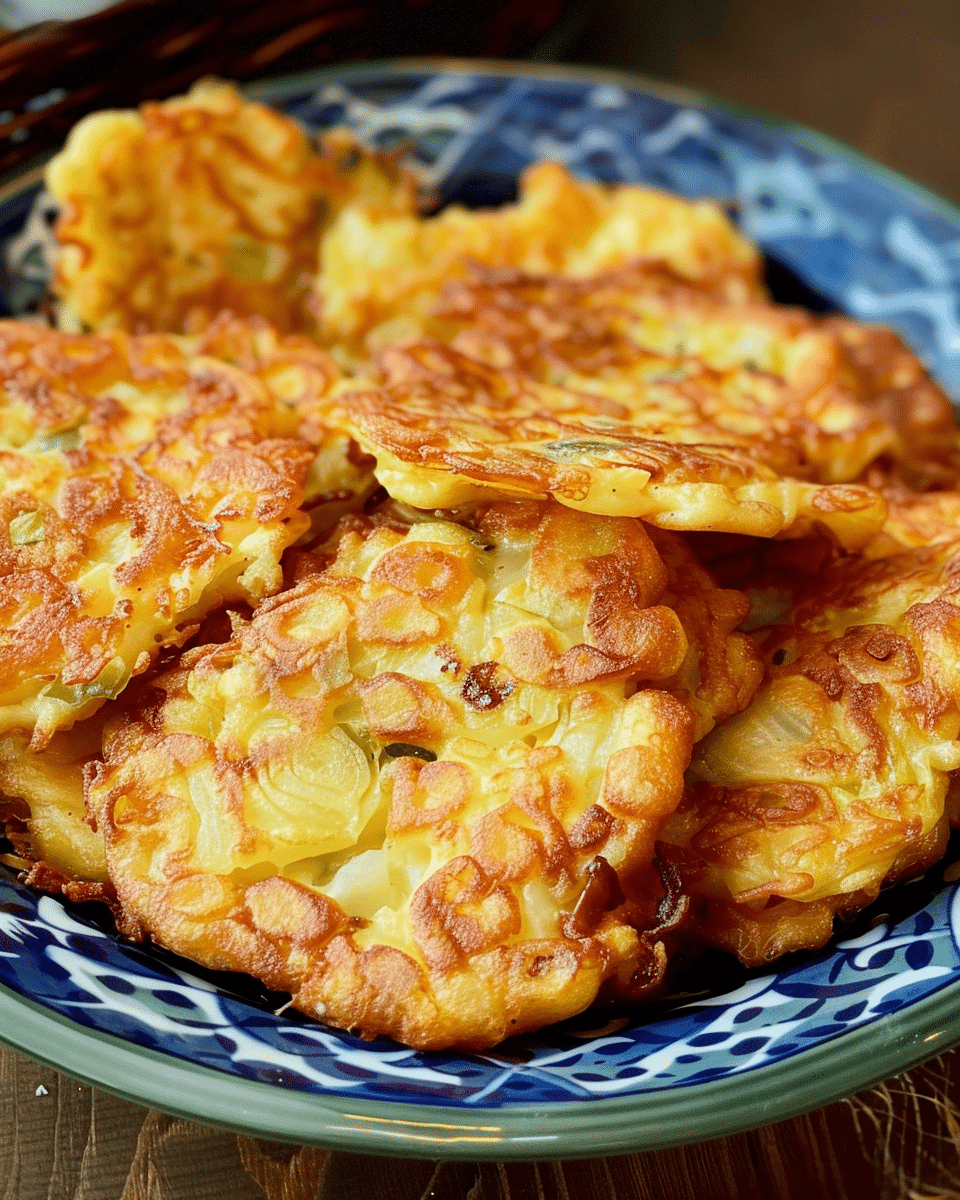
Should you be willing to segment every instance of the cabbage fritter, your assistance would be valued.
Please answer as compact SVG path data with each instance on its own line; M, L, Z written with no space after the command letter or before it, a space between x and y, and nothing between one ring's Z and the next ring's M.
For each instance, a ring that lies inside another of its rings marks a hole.
M748 708L716 730L695 749L686 797L663 831L662 853L680 869L684 888L694 899L693 941L733 951L748 965L758 965L794 949L820 947L830 936L835 915L851 915L871 901L882 885L925 869L942 855L955 803L948 776L960 763L960 538L952 542L900 551L881 558L840 557L808 577L780 575L782 614L767 630L760 630L767 675ZM766 579L762 605L771 613L776 571Z
M497 495L552 497L570 507L597 514L640 516L661 528L797 536L821 524L848 547L861 546L878 531L886 509L882 498L873 488L852 484L820 484L782 474L762 460L760 431L727 428L703 415L702 405L740 402L738 372L729 388L722 374L700 392L648 365L649 378L637 394L614 401L586 390L540 382L511 369L489 366L430 340L383 352L379 378L368 384L344 379L323 403L332 423L348 431L377 461L376 476L392 496L417 506L446 508ZM790 461L799 449L786 445L783 451ZM756 387L761 395L769 388L762 380Z
M0 730L33 729L32 747L40 749L54 731L88 715L146 669L163 645L183 643L206 611L229 600L258 600L281 586L280 554L310 523L302 509L303 483L314 452L305 442L277 436L292 420L259 379L214 358L190 355L172 337L56 334L26 322L0 322L0 508L0 572L4 579L0 641Z
M390 210L410 210L416 198L412 179L394 160L362 151L343 133L334 133L320 154L302 127L263 105L246 101L234 87L207 79L195 85L188 95L142 106L140 110L91 113L74 128L64 149L47 167L47 187L64 208L55 230L60 246L54 285L63 329L198 332L221 310L264 316L282 331L307 331L314 327L309 301L322 233L342 204L359 194Z
M666 566L637 520L582 516L556 505L506 502L461 515L463 523L388 512L346 524L327 563L301 554L291 590L263 603L228 643L185 653L179 669L156 680L158 699L106 731L104 764L90 773L87 800L101 832L127 927L139 926L158 941L207 965L252 972L311 1015L368 1036L387 1034L416 1047L483 1047L585 1009L600 992L633 999L654 990L663 974L664 891L642 894L660 827L678 802L695 733L746 703L759 672L749 640L732 631L748 607L743 596L715 590L679 541L661 534Z
M396 205L357 202L345 207L324 237L316 289L321 331L325 341L358 354L382 348L413 331L433 307L445 283L467 274L474 263L583 278L637 260L657 260L681 277L735 301L762 296L761 259L756 247L740 234L718 204L704 200L693 201L648 188L629 185L610 186L576 179L560 164L541 161L522 174L518 203L476 212L453 204L427 219L398 211Z
M34 886L108 900L124 933L147 937L211 967L250 972L326 1023L422 1048L482 1048L581 1011L597 998L633 1002L659 993L671 951L717 946L753 965L827 940L835 918L857 912L887 883L925 868L942 852L958 798L950 776L960 768L960 502L960 442L949 401L895 333L771 305L761 282L761 257L716 203L577 180L554 162L530 167L511 206L419 216L414 175L335 130L317 146L297 124L211 80L181 98L84 119L47 173L61 208L55 287L60 323L89 337L0 322L0 574L0 818Z
M608 412L655 434L668 430L682 441L749 439L759 459L784 475L827 483L852 482L874 464L878 483L894 475L915 487L956 480L958 430L950 400L895 332L866 326L843 317L818 318L800 310L758 301L733 304L682 281L658 264L641 263L584 280L475 269L467 279L449 284L423 330L486 364L609 401Z

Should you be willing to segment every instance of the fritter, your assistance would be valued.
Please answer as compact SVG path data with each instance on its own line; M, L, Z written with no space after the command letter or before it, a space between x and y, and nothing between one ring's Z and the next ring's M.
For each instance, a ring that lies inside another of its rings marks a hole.
M609 400L609 412L656 434L668 426L681 428L683 441L699 436L751 438L759 458L782 474L825 483L851 483L873 466L872 481L889 483L892 476L918 489L955 481L958 476L958 430L950 400L896 333L838 317L818 318L800 310L758 301L734 304L682 281L661 266L643 263L582 280L475 269L467 279L448 284L424 331L491 366L514 369L531 378Z
M661 853L676 866L694 903L691 939L735 952L747 965L763 964L790 950L820 947L831 935L835 915L850 916L871 901L883 885L924 870L942 855L957 802L950 778L960 762L960 538L905 550L877 558L841 556L807 576L779 574L781 615L758 633L766 666L765 678L748 708L716 730L695 749L685 798L662 834ZM752 578L763 585L762 604L768 616L774 609L776 572Z
M185 653L179 669L156 680L157 699L106 730L104 764L89 772L87 801L100 829L126 924L209 966L252 972L314 1017L370 1037L384 1034L419 1048L484 1047L575 1013L602 993L635 999L656 989L664 971L661 929L673 920L666 884L656 895L633 894L653 859L655 838L678 801L695 733L746 702L759 673L750 642L732 631L747 609L745 597L715 590L679 541L662 534L666 565L637 520L584 516L556 505L506 502L459 515L461 524L395 509L342 526L328 560L302 555L292 589L263 603L228 643Z
M292 420L258 378L213 358L190 355L174 338L55 334L28 322L0 322L0 507L0 573L5 581L0 600L0 733L17 728L33 730L32 747L40 750L55 730L87 716L147 668L163 645L183 643L206 611L230 600L256 601L281 586L280 554L310 523L301 509L304 479L314 454L307 442L276 436Z
M446 508L499 495L551 497L570 507L597 514L640 516L661 528L797 536L822 525L847 547L861 546L879 530L886 507L880 495L869 486L810 482L780 471L763 461L763 446L783 469L795 460L799 447L766 442L753 421L740 430L732 418L723 424L703 410L711 405L730 414L743 399L744 372L717 373L706 390L673 378L655 362L643 365L649 377L635 394L614 400L590 391L541 382L512 369L487 365L430 340L383 353L378 376L365 386L359 380L342 380L325 401L330 422L350 433L377 461L376 476L392 496L423 508ZM777 390L761 379L753 389L760 398Z
M325 341L360 354L381 348L414 331L435 303L445 282L467 275L473 264L584 278L639 259L660 261L679 276L735 301L763 295L760 256L755 246L740 235L719 204L704 200L693 201L648 188L629 185L608 186L576 179L561 165L545 161L529 167L521 177L519 201L493 210L469 210L453 204L431 217L421 218L382 204L358 202L345 207L324 237L316 287L321 329Z
M321 154L301 126L219 82L205 79L186 95L131 111L98 112L82 119L47 169L47 187L64 208L55 229L60 246L54 285L63 329L198 332L225 308L241 315L258 314L285 332L309 331L314 325L309 303L322 232L342 205L355 194L363 195L387 208L410 209L416 200L413 179L392 159L363 152L343 133L332 134Z

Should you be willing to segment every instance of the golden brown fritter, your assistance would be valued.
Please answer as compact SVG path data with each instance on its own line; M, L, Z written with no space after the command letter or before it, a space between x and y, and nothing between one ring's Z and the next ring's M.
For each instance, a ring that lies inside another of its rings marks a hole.
M189 355L175 339L158 335L135 338L120 334L94 336L55 334L26 322L0 322L0 508L0 572L4 584L0 598L0 730L33 729L33 748L40 749L54 731L88 715L146 669L163 645L183 643L204 613L228 600L258 600L281 586L280 554L310 523L301 510L303 482L314 452L305 442L276 436L291 420L256 377L212 358Z
M519 202L492 210L469 210L454 204L425 219L382 204L357 202L346 206L323 239L316 295L324 341L358 354L380 349L417 330L434 305L445 283L468 274L473 264L585 278L636 260L657 260L678 276L735 301L763 295L760 254L737 230L717 203L692 200L634 185L608 186L576 179L557 163L544 162L533 165L521 176Z
M222 309L265 317L281 330L295 332L313 328L309 302L322 232L343 203L357 194L402 211L415 203L413 182L393 160L361 151L343 134L332 135L322 155L299 125L263 105L246 101L234 87L207 79L195 85L187 96L141 106L140 110L92 113L74 128L65 147L47 168L47 187L64 208L56 229L60 248L54 288L59 300L59 321L65 329L198 332Z
M926 868L943 853L953 801L947 797L951 774L960 761L960 539L902 551L881 558L839 557L812 577L780 575L782 616L761 635L767 675L747 709L716 730L695 749L685 800L665 828L661 850L678 868L696 907L693 940L733 951L749 966L767 962L790 950L821 946L831 934L835 914L850 915L872 900L882 885ZM774 596L762 597L768 615L774 609Z
M758 458L784 475L827 483L856 481L874 464L876 482L889 482L890 472L915 488L956 479L958 430L950 401L894 332L862 325L844 317L816 318L802 310L756 301L734 304L682 281L659 265L641 263L584 280L475 269L467 279L449 284L424 330L484 363L609 401L608 411L653 432L679 427L682 440L691 440L698 429L721 440L746 437L754 442Z
M379 378L368 385L345 379L329 394L329 421L350 433L377 461L376 476L392 496L420 507L452 508L466 502L503 495L551 496L567 506L597 514L640 516L662 528L797 536L822 525L847 547L861 546L878 531L886 508L877 491L863 485L827 485L795 478L762 461L763 440L754 423L746 429L724 428L703 409L712 405L729 412L740 399L742 379L718 377L706 391L658 374L654 364L643 388L617 402L585 390L540 382L512 369L488 366L435 342L424 341L383 353ZM796 459L799 447L769 442L771 457L783 468Z
M157 679L158 700L107 731L104 766L90 774L87 800L99 824L126 923L210 966L250 971L322 1020L369 1035L387 1034L416 1047L482 1047L578 1012L601 991L632 999L656 988L665 966L654 897L633 896L652 861L655 838L679 799L694 734L747 701L758 672L748 640L731 632L747 607L743 596L717 592L678 540L660 534L666 565L636 520L584 516L556 505L506 502L460 515L464 524L396 510L346 524L326 566L301 561L300 582L261 606L226 645L189 651L176 671Z

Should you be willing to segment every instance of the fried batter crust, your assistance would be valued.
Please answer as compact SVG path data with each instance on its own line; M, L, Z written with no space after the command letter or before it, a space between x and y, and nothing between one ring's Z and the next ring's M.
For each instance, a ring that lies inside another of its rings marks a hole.
M310 522L301 511L303 481L314 452L305 442L275 436L289 422L260 380L213 358L192 356L172 338L54 334L23 321L0 323L0 404L4 416L0 452L0 570L4 583L0 604L0 730L33 729L32 747L40 749L53 732L91 713L149 665L162 645L182 643L205 612L231 599L257 600L281 586L279 555Z
M446 508L499 494L550 496L568 506L596 514L640 516L661 528L728 531L770 537L780 534L798 536L821 524L848 547L861 546L879 530L886 509L882 497L872 488L856 484L820 484L781 474L762 460L758 433L733 430L705 417L701 406L717 401L716 393L689 393L682 383L660 381L638 391L626 405L583 390L541 382L509 368L488 366L431 340L384 352L380 360L380 378L365 387L350 379L335 386L327 402L330 421L351 433L377 460L376 475L391 495L417 506Z
M0 737L0 828L4 827L19 856L28 863L42 862L65 878L104 883L108 877L102 839L89 825L84 801L83 766L101 755L102 720L99 713L69 730L56 733L45 749L36 753L29 748L29 734L16 730Z
M332 359L309 337L281 334L260 316L238 318L223 312L199 335L182 342L191 354L216 357L256 377L265 384L276 405L275 418L278 431L309 443L314 453L304 484L304 500L314 536L328 534L342 514L359 509L378 485L373 472L374 458L364 453L348 435L327 423L321 415L325 406L320 399L329 393L340 375Z
M631 895L648 870L662 822L677 803L695 732L746 702L758 671L747 640L731 631L745 609L744 597L714 590L681 544L662 534L666 565L637 521L583 516L552 504L499 503L450 520L401 520L395 512L346 524L325 570L305 570L289 592L264 602L229 644L187 652L180 669L157 680L157 702L107 730L104 765L89 774L87 799L106 841L109 868L127 918L166 945L210 965L253 972L309 1014L368 1036L388 1034L415 1047L483 1047L582 1010L603 986L625 998L649 993L663 976L663 949ZM706 653L690 642L705 633Z
M951 490L916 493L901 486L884 488L884 496L888 506L888 515L881 530L864 550L869 557L886 557L904 548L929 546L935 544L955 541L960 527L960 491Z
M521 175L519 202L492 210L472 211L455 204L426 219L379 204L355 203L345 207L323 240L316 288L323 339L360 355L381 348L410 333L433 307L445 282L467 275L473 263L585 278L638 259L660 260L678 275L735 301L763 295L760 253L739 234L719 205L708 201L692 201L651 189L629 185L607 186L577 179L559 164L542 161Z
M795 577L785 622L760 631L767 675L750 705L696 747L685 798L663 833L662 853L679 868L698 915L693 940L733 951L749 966L767 962L788 951L822 945L831 934L835 915L851 915L874 898L883 884L923 870L943 854L949 822L948 778L960 765L960 541L873 557L847 556L828 564L815 579Z
M324 153L319 153L301 127L261 104L246 101L233 86L204 79L185 96L141 106L140 110L92 113L74 128L63 151L47 166L47 187L64 208L55 230L60 246L54 289L60 301L59 319L63 329L198 332L221 310L265 316L280 330L295 332L314 328L309 301L322 231L342 205L357 193L403 211L415 202L414 182L391 159L363 152L342 133L332 135Z
M918 491L934 488L955 489L960 483L960 448L955 410L947 394L932 381L922 363L894 330L867 325L844 316L833 316L824 320L822 328L838 338L858 378L860 390L877 414L897 432L897 447L890 457L892 462L879 462L870 479L879 486L896 485Z

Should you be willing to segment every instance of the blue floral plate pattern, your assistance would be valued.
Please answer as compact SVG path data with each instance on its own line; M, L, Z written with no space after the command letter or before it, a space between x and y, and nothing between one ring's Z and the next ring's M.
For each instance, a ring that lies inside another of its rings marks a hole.
M860 923L819 954L794 958L765 973L720 973L712 988L644 1012L596 1011L485 1054L417 1053L386 1041L364 1042L304 1018L240 979L205 973L156 950L123 944L93 915L30 892L0 875L0 1039L110 1091L206 1122L265 1136L384 1154L471 1158L541 1158L628 1152L720 1136L815 1107L895 1073L960 1040L960 870L942 864L930 878L889 892ZM945 387L960 398L960 214L923 190L808 131L780 125L659 85L599 72L472 63L405 62L343 69L262 85L253 92L314 128L344 123L381 147L410 142L441 198L498 203L513 196L519 171L536 158L560 159L579 174L606 180L633 180L730 203L743 229L768 253L774 290L785 298L894 325L907 337ZM3 302L7 312L25 312L47 281L41 252L46 208L38 183L24 179L0 190Z

